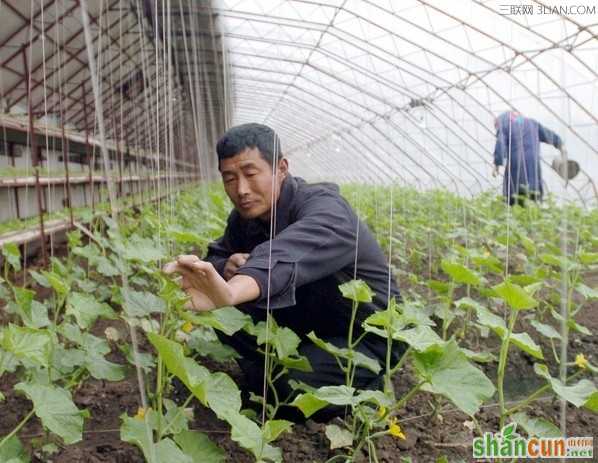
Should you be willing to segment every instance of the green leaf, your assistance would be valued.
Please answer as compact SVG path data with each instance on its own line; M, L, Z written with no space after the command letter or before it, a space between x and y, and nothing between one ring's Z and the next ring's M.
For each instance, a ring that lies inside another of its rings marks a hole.
M578 256L581 263L585 265L587 265L598 264L598 253L592 252L580 252Z
M132 260L141 261L146 263L155 262L165 258L166 254L162 248L155 241L148 238L143 238L137 235L133 235L130 239L128 244L125 249L123 257L128 260Z
M589 379L582 379L577 384L569 386L564 385L559 379L551 378L551 383L553 391L560 397L578 407L584 406L588 402L592 403L596 398L592 396L597 393L596 386Z
M117 316L108 304L99 302L94 296L77 292L73 292L69 297L67 303L66 313L75 317L78 325L83 329L89 329L99 317L113 319Z
M287 357L283 359L279 359L280 364L288 368L305 372L312 372L313 370L311 365L307 357L303 356L296 357Z
M232 379L222 372L211 373L204 367L184 355L182 345L154 333L148 333L148 339L160 354L167 369L181 380L187 387L204 405L208 405L216 414L219 418L224 419L233 412L238 413L241 407L240 391Z
M7 463L28 463L31 461L30 458L16 435L14 435L6 441L0 448L0 462Z
M234 307L224 307L216 310L194 314L184 313L183 318L197 325L208 326L218 330L229 336L244 328L247 324L251 322L251 318L249 315L242 312Z
M347 348L340 348L331 343L325 341L317 337L312 330L307 336L312 342L325 351L338 358L348 359L351 358L355 366L363 367L377 374L381 369L381 368L377 360L371 358L356 350L351 351Z
M566 259L560 256L558 256L551 254L543 254L539 256L541 261L546 264L555 267L559 268L566 265Z
M125 442L130 443L137 446L143 453L147 462L152 463L157 463L155 459L152 456L152 446L153 448L152 434L151 430L148 430L149 424L141 420L130 417L125 413L121 415L122 423L120 429L120 439Z
M372 302L374 294L367 284L362 280L352 280L348 282L340 285L339 289L344 297L351 300L355 302L364 302L368 303Z
M94 257L93 262L97 266L97 271L104 276L108 277L112 277L120 275L120 271L107 257L103 256L99 256L95 258Z
M203 247L209 244L209 240L205 237L197 233L194 233L184 229L172 226L169 226L166 232L166 236L180 244L191 244Z
M356 403L355 396L355 390L353 387L349 387L345 385L341 385L337 386L326 386L318 388L313 392L314 396L321 400L325 401L330 404L337 405L351 405Z
M496 357L492 353L488 352L475 352L465 348L461 348L461 350L466 356L470 360L480 363L487 363L491 362L496 361Z
M588 336L592 334L590 330L586 327L582 325L577 323L573 317L570 317L566 322L570 330L576 331ZM554 318L559 322L563 323L564 319L559 313L553 310L551 313Z
M42 273L46 278L49 283L59 297L65 298L70 290L70 286L64 277L52 271L43 271Z
M316 412L323 408L327 405L327 402L318 398L312 393L304 393L298 395L294 400L291 405L298 407L307 419Z
M522 246L524 247L528 254L532 255L536 253L536 246L533 240L526 236L522 234L518 234L521 241Z
M595 413L598 413L598 392L594 392L587 398L584 404L584 407Z
M493 313L488 309L481 306L476 308L476 314L478 318L478 323L491 329L497 333L501 338L507 330L506 325L503 319Z
M576 289L585 299L590 300L598 299L598 289L594 289L589 287L582 283L579 283L576 287Z
M463 265L459 263L450 261L443 259L441 262L441 268L451 279L457 283L477 286L481 283L481 279L479 275L475 272L469 269Z
M193 459L189 456L184 453L172 440L173 439L166 438L155 444L156 450L156 459L161 463L169 463L173 462L180 463L193 463Z
M266 322L260 322L255 325L249 325L246 330L251 334L257 337L256 341L259 346L267 343L271 345L275 348L277 355L279 359L285 359L290 357L299 355L297 350L301 341L300 339L290 328L278 326L274 320L269 322L270 327L268 330Z
M0 377L6 371L10 372L14 372L19 364L19 360L17 359L15 355L0 348ZM2 344L0 341L0 347ZM0 334L2 333L0 330Z
M463 297L463 298L456 300L454 303L457 308L462 309L472 308L476 310L480 309L485 307L477 301L469 297Z
M232 440L238 443L243 447L249 450L255 457L257 461L269 460L270 461L279 462L283 459L280 449L270 446L265 440L262 432L255 422L240 414L232 414L226 418L232 428L231 435Z
M6 243L1 247L2 254L6 259L9 264L13 269L16 273L21 270L21 263L20 261L21 257L20 252L18 246L14 243Z
M536 276L525 274L521 274L517 275L510 275L508 280L523 287L536 284L541 282L544 280Z
M218 340L208 340L203 338L197 334L201 330L193 330L187 343L190 348L205 357L209 357L219 362L225 362L240 357L238 353L231 347L222 343Z
M226 456L223 450L219 448L216 444L212 442L206 434L197 431L185 430L173 436L174 440L186 455L191 458L193 463L221 463L226 460Z
M77 442L82 440L82 436L84 417L87 413L78 409L73 402L69 391L55 386L49 385L19 383L13 388L17 391L24 393L34 404L35 413L40 419L45 427L62 438L67 445Z
M104 379L110 381L120 381L124 379L126 375L126 369L121 365L110 362L101 356L96 355L88 356L85 365L92 376L97 379Z
M264 438L268 443L275 441L282 433L290 430L294 423L290 421L284 420L269 420L265 423L263 432Z
M531 418L524 412L520 412L511 416L511 419L519 426L525 430L530 437L560 437L561 435L560 429L552 423L542 418Z
M465 355L453 340L440 347L435 346L424 352L413 352L414 366L421 377L428 381L430 387L435 393L443 395L453 402L458 408L470 415L474 415L484 401L492 397L495 391L493 384L481 371L470 363Z
M530 309L538 306L538 301L532 297L520 286L505 280L504 282L493 287L493 289L499 297L503 299L512 309L517 310Z
M524 332L525 333L512 333L510 337L510 342L511 342L525 352L538 359L544 359L541 349L533 340L528 334Z
M534 371L537 375L546 379L550 381L551 377L548 369L546 365L544 364L534 363Z
M41 366L48 367L50 359L50 354L53 338L49 331L17 326L10 324L4 331L4 335L2 341L2 347L7 351L11 353L19 360L26 359L35 363Z
M395 401L390 396L379 390L363 390L357 394L354 403L359 404L364 402L368 402L377 406L378 407L384 407L388 408L392 407Z
M353 434L349 430L341 428L335 424L331 424L326 426L325 433L330 442L330 448L331 450L339 448L351 447L353 443Z
M137 351L137 361L135 360L135 356L133 348L127 344L122 344L124 345L119 345L119 349L124 353L128 362L132 365L139 365L146 373L150 373L155 364L154 356L150 353Z
M416 326L415 328L399 331L393 334L393 339L402 341L410 345L415 350L419 352L425 351L433 346L442 346L445 342L428 326Z
M481 267L485 267L492 272L496 274L500 274L503 273L502 262L496 257L491 255L489 256L482 256L478 255L472 257L472 263L477 266Z
M166 304L164 300L148 292L140 292L129 289L122 288L121 290L123 298L123 307L128 317L144 317L156 312L163 313L166 311Z
M428 286L434 291L439 294L447 294L449 290L449 284L443 281L435 280L432 280L428 281Z
M38 301L34 300L35 293L32 291L24 288L14 287L15 304L11 304L11 308L20 316L25 325L31 328L42 328L50 324L47 314L48 310L46 306Z
M538 322L537 320L532 320L530 323L536 330L544 336L550 339L561 339L560 333L555 330L552 326Z
M275 330L274 336L272 342L275 348L279 359L284 359L298 354L297 348L299 347L300 339L290 328L284 327L280 327Z
M33 270L29 270L30 275L31 275L38 285L39 285L46 288L50 288L51 286L48 280L45 276L38 272Z
M128 417L126 414L121 415L122 422L120 430L120 434L121 440L138 446L142 451L148 463L168 463L172 462L183 463L193 463L193 458L187 455L169 438L163 439L156 443L153 442L151 432L146 428L150 424L135 418Z

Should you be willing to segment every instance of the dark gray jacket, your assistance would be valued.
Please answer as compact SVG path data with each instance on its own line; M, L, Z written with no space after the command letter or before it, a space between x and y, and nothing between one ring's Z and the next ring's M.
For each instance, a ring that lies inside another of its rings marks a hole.
M376 294L373 304L361 304L358 313L356 333L360 332L359 324L374 311L386 308L389 294L399 300L400 295L393 278L389 278L387 261L379 245L366 225L360 220L334 184L308 184L303 179L289 175L283 182L276 210L276 230L273 240L269 239L270 225L258 219L244 220L234 209L230 214L224 236L209 245L207 259L222 274L227 258L234 253L249 253L250 257L237 273L254 277L262 292L258 300L239 306L256 320L263 320L268 302L279 325L287 326L302 336L313 330L320 337L347 336L352 302L342 296L337 286L356 277L365 281Z

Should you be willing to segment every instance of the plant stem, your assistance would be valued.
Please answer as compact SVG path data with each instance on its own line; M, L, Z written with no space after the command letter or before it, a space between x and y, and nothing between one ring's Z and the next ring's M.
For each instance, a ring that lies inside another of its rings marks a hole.
M406 350L403 355L399 360L397 364L393 369L392 367L391 374L392 374L396 373L403 365L408 357L412 349L410 345Z
M498 369L498 373L497 386L499 398L500 412L500 420L499 429L503 428L506 415L505 401L504 396L504 378L506 366L506 363L510 341L510 337L512 333L517 317L517 311L511 309L510 313L508 329L502 341Z
M397 410L401 408L410 400L412 396L418 392L419 390L427 381L422 381L419 383L410 389L411 390L398 401L393 407L393 408L398 409Z
M353 340L353 332L354 326L358 305L358 301L353 301L352 306L351 320L350 321L348 336L347 346L351 355L354 347ZM352 380L352 359L350 356L347 360L347 368L345 373L346 383L347 386L351 386Z
M25 416L11 432L0 441L0 448L11 438L18 433L20 429L24 426L33 415L35 413L35 409L33 409Z
M172 426L176 421L181 413L182 413L189 403L194 397L194 395L190 394L183 404L179 409L173 418L158 435L159 435L159 437L158 441L162 439L162 438L166 433Z
M386 394L390 394L392 390L391 373L391 361L392 345L393 343L391 327L389 326L386 327L387 337L386 355L385 362L385 373L384 390Z
M442 328L442 339L445 340L447 339L448 329L450 325L449 316L453 299L454 292L455 288L455 284L452 280L449 285L448 299L447 301L446 308L443 319Z

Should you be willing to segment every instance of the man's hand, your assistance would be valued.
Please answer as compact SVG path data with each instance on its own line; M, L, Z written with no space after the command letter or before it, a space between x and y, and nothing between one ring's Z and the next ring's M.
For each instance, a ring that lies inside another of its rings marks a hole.
M228 281L233 277L239 268L246 263L247 259L249 258L249 254L245 253L235 253L230 256L226 263L224 267L224 279Z
M164 272L168 274L177 273L182 275L181 286L191 297L190 303L188 308L199 311L206 311L225 306L232 305L233 301L233 296L232 289L222 277L218 273L212 264L208 262L202 261L196 256L190 255L183 255L178 257L176 261L168 263L164 268Z
M493 177L497 177L499 174L499 166L495 165L493 167L492 175Z
M166 264L163 270L166 274L178 273L182 275L181 287L192 297L187 308L198 311L208 311L217 308L239 304L257 299L260 295L260 288L254 278L244 275L236 275L227 282L216 270L211 263L200 260L196 255L181 255L174 261Z

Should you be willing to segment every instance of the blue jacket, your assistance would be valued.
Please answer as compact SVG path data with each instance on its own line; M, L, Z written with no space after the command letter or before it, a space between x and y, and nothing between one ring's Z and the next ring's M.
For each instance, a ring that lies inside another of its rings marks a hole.
M561 148L562 140L558 135L532 119L524 117L516 112L504 112L496 119L497 137L494 153L494 164L499 166L506 162L503 189L504 196L511 196L527 191L542 195L543 191L540 161L540 142L550 144L557 148Z

